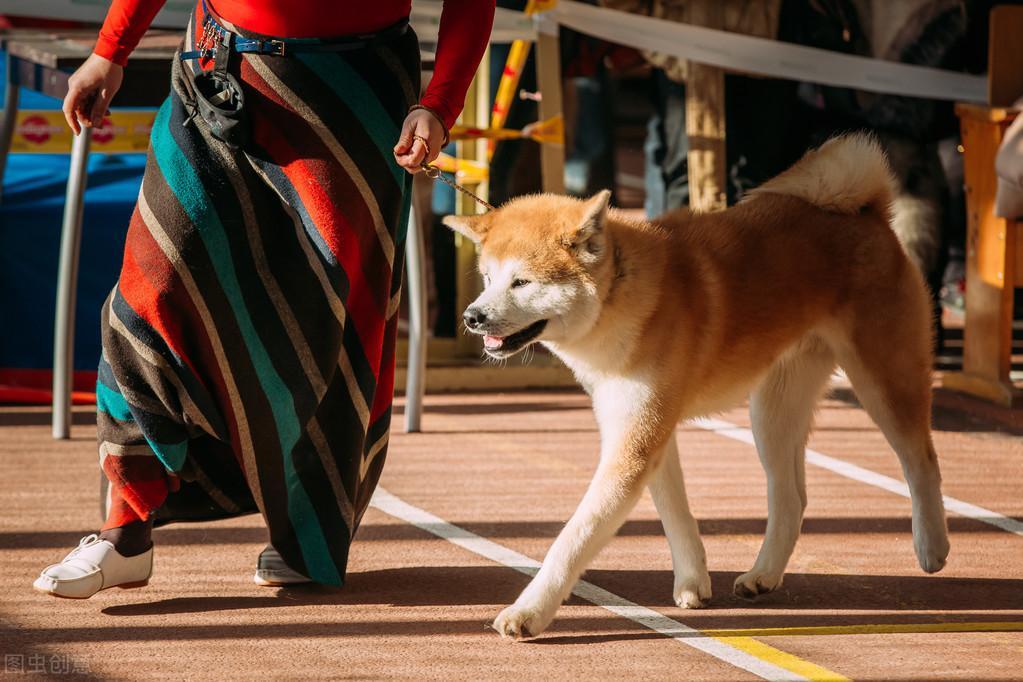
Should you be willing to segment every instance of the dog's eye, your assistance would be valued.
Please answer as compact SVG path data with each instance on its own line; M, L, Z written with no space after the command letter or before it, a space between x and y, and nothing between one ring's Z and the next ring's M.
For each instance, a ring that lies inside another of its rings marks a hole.
M513 289L514 288L518 288L523 287L531 283L529 280L521 279L514 279L511 285Z

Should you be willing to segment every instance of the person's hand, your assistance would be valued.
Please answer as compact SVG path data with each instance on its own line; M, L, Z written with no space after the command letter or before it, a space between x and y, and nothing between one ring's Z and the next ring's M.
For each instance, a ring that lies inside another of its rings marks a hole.
M407 116L402 127L402 131L398 141L393 150L394 155L399 165L412 174L422 171L421 165L424 161L430 163L438 157L445 142L446 132L440 121L428 111L421 109L414 109Z
M67 123L76 135L80 134L82 126L89 127L98 127L107 113L110 102L120 87L123 79L123 67L93 53L72 75L69 80L69 90L62 107Z

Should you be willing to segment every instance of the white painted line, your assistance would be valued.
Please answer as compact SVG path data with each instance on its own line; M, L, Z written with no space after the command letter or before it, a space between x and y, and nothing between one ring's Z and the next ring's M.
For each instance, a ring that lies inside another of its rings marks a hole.
M573 591L575 595L620 616L766 680L803 681L809 679L772 664L706 635L698 630L580 579ZM450 542L468 551L530 576L534 576L540 566L540 562L446 521L391 494L378 486L370 505L385 513Z
M906 498L910 498L909 488L904 482L808 448L806 448L806 461L844 477L883 489ZM943 499L946 510L999 528L1013 534L1023 537L1023 523L988 509L945 495ZM695 426L734 440L754 445L752 430L722 420L706 418L690 422Z

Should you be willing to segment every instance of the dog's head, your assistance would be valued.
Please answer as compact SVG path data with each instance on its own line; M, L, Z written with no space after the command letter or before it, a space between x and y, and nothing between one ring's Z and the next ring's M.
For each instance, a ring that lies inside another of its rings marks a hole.
M484 350L494 358L508 358L536 341L567 343L586 334L599 317L601 296L612 276L605 229L610 193L605 191L585 201L562 196L542 195L518 198L491 212L476 216L447 216L443 223L480 245L479 268L484 280L484 291L464 312L463 319L469 332L484 336Z

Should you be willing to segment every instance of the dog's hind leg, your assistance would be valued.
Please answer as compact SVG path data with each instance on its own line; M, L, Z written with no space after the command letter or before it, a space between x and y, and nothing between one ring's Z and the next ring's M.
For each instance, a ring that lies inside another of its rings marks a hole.
M928 327L929 310L922 287L918 296L908 286L902 289L904 296L912 294L918 299L913 306L901 306L894 312L873 307L863 310L856 327L865 331L852 336L851 343L836 346L839 363L844 369L861 404L882 431L899 458L912 500L912 527L915 553L923 570L929 573L937 572L945 565L949 549L945 512L940 488L941 476L930 431L931 389L931 366L930 331ZM894 306L899 304L901 296L890 301Z
M751 396L750 407L753 435L766 474L768 487L768 522L764 541L753 568L737 578L734 584L734 593L745 599L775 590L781 585L785 568L795 547L806 505L805 474L805 448L815 408L827 380L835 365L834 354L821 340L807 339L792 353L778 360Z
M677 447L676 439L673 434L666 444L660 465L649 482L648 487L662 522L671 551L674 571L673 597L676 604L683 608L700 608L711 596L711 581L707 570L705 549L700 538L698 525L689 508Z

